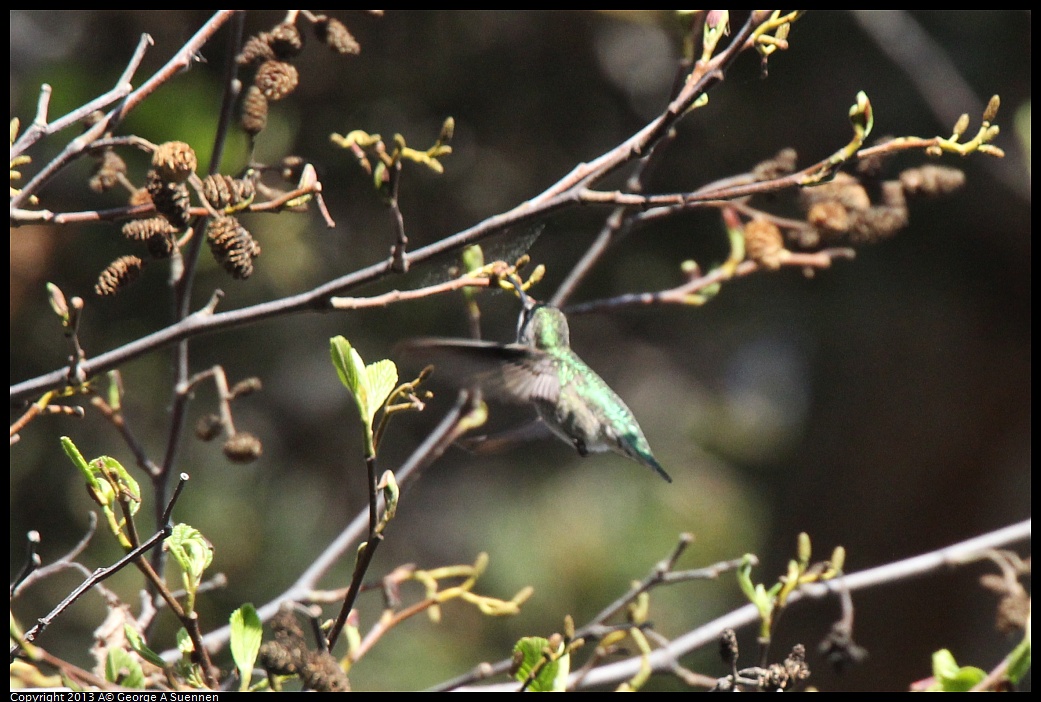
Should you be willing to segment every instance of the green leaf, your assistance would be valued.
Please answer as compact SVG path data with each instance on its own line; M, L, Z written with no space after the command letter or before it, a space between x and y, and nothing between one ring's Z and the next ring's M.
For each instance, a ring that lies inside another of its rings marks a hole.
M387 358L368 365L365 369L369 395L367 399L368 404L368 424L372 423L375 413L385 402L398 383L398 374L395 363Z
M360 373L357 367L362 366L360 357L357 357L357 352L352 353L353 349L348 341L342 335L330 339L330 352L334 366L343 385L354 394L356 390Z
M1009 662L1007 675L1010 681L1014 684L1018 684L1020 680L1031 668L1031 637L1030 632L1031 628L1030 619L1028 618L1024 640L1009 654L1008 658Z
M61 290L55 284L48 282L46 285L49 301L53 311L61 318L63 325L67 325L69 321L69 310L67 302Z
M741 564L736 572L739 585L742 591L750 602L755 603L757 599L755 587L751 580L751 572L755 558L750 554L745 554Z
M202 689L206 687L199 665L192 662L192 656L195 650L194 644L189 634L185 628L181 626L176 635L177 648L181 654L181 658L177 663L175 667L177 674L182 677L187 685L195 688Z
M388 470L384 472L377 485L377 489L381 490L384 498L385 508L382 516L376 530L377 533L382 533L388 524L395 516L400 494L400 490L394 476L393 472Z
M396 365L387 358L366 366L358 353L344 336L338 336L330 339L330 351L332 360L342 383L348 388L354 397L366 430L368 453L373 456L372 426L375 414L385 402L397 384L398 376Z
M959 667L950 651L946 649L942 649L933 653L933 674L936 682L931 690L949 692L965 692L970 690L977 684L986 677L986 672L979 668L968 666Z
M211 543L196 529L188 525L181 523L174 526L170 535L164 542L164 546L182 569L184 586L188 593L187 601L185 607L188 612L194 611L194 604L195 594L202 581L202 577L205 570L211 563L213 558L213 548Z
M474 244L464 249L461 255L463 266L466 272L471 273L484 266L485 262L483 251L479 244Z
M194 651L194 645L189 634L185 628L181 626L176 635L176 641L178 650L182 653L182 656L189 657Z
M535 692L557 692L564 691L569 670L569 655L563 655L555 660L547 660L544 652L549 646L549 641L541 637L526 637L519 640L514 648L514 653L521 653L521 661L514 676L517 681L522 682L526 681L536 667L541 665L531 683L526 689Z
M179 523L173 527L171 534L165 541L165 546L184 571L199 576L211 564L213 556L213 548L207 539L196 529L183 523Z
M89 489L100 506L107 508L114 504L118 497L116 489L106 475L114 476L119 490L130 496L130 513L135 515L141 505L141 493L139 484L122 465L117 459L105 455L88 462L70 438L63 436L60 440L64 451L73 463L82 473Z
M60 439L63 449L72 462L83 474L88 486L91 490L96 492L99 487L96 475L94 471L87 462L72 440L69 437L63 436Z
M122 397L121 396L122 390L118 372L116 371L108 371L107 376L109 382L107 392L107 401L111 408L117 411L121 410Z
M371 427L371 417L374 411L370 414L370 402L369 377L363 361L358 353L342 335L330 340L332 359L342 383L348 388L354 397L361 416L366 425Z
M856 103L850 107L849 114L857 138L861 143L866 139L873 129L873 111L869 99L864 91L859 91L856 97Z
M258 615L252 604L246 603L230 615L230 644L231 652L240 676L240 691L246 691L251 681L253 667L260 649L262 637L262 624Z
M139 484L122 465L118 460L108 456L103 456L95 460L102 463L109 474L114 474L120 487L121 491L130 495L130 512L132 515L136 513L140 507L141 501L141 494Z
M159 655L147 646L144 639L138 631L132 627L125 624L124 631L127 641L131 648L150 663L160 668L166 668L167 664Z
M112 648L107 651L105 666L105 672L106 680L130 689L143 689L145 684L143 671L138 660L127 651L117 648Z

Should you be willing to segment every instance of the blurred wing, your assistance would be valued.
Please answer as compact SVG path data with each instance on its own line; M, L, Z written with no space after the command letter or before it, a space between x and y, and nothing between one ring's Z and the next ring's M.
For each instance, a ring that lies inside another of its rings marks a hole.
M544 352L519 344L501 344L485 341L428 338L411 340L397 347L404 354L435 365L435 377L439 375L461 386L477 385L488 395L500 401L523 404L539 401L556 403L560 392L560 383L555 360Z
M455 443L465 450L476 455L490 455L504 452L522 443L550 438L554 436L548 426L540 418L512 428L485 435L466 436Z

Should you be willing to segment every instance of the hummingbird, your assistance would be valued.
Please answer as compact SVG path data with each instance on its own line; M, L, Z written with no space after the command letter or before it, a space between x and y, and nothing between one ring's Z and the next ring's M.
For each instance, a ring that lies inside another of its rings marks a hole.
M474 340L427 338L406 342L404 350L430 359L455 379L477 386L489 396L504 402L533 405L543 423L558 437L574 447L581 456L611 451L649 467L669 483L673 481L652 454L648 441L630 409L608 384L570 348L568 320L558 308L526 300L518 322L517 342L506 344Z

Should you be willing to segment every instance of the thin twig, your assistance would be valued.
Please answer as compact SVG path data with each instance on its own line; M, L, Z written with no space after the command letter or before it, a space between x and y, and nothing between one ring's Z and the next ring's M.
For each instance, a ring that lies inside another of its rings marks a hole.
M112 408L99 394L91 399L91 403L113 426L119 433L135 458L137 464L144 472L153 477L158 474L160 468L148 455L143 446L130 429L123 411Z
M1028 539L1032 536L1030 519L921 555L843 576L841 587L853 592L924 576L970 563L984 557L989 550ZM657 672L668 672L670 662L707 645L716 645L720 632L727 628L738 628L759 622L759 612L755 605L748 604L674 639L667 647L655 651L649 656L652 669ZM616 684L638 673L643 662L640 656L600 667L589 674L582 683L588 687ZM821 599L834 596L839 586L834 582L804 584L788 598L789 605L804 599ZM517 684L513 683L509 685L480 687L481 691L516 690Z
M661 585L697 579L714 579L724 573L738 568L745 562L744 558L721 562L702 568L676 572L672 570L680 557L693 540L691 534L682 534L671 554L656 564L644 579L592 617L589 622L575 631L575 638L598 639L617 628L612 626L605 626L604 622L633 602L641 594ZM452 690L490 676L507 672L512 664L512 659L505 659L494 663L483 663L470 672L429 689L428 691L443 691Z
M52 122L47 122L47 110L52 90L50 85L44 84L41 88L36 119L11 147L11 160L20 155L41 138L58 132L69 126L78 122L93 112L105 108L133 91L131 81L145 54L147 47L155 43L149 34L143 34L127 66L113 88L62 117Z
M641 158L676 123L699 96L721 80L723 71L744 48L754 29L768 20L769 13L755 12L735 35L730 45L707 64L696 66L679 95L659 118L600 158L578 167L538 196L504 213L491 217L468 229L410 253L405 258L409 268L436 255L463 248L497 232L522 223L543 218L559 209L572 206L577 202L575 193L605 177L630 160ZM384 276L393 271L393 261L389 260L356 271L301 294L233 311L209 315L190 315L171 326L92 359L87 359L80 365L88 376L102 372L146 353L200 334L257 322L272 317L304 312L322 312L331 310L330 297ZM62 384L63 378L53 372L12 386L11 402L21 400Z
M378 490L376 486L376 456L366 456L369 499L369 518L368 537L359 551L351 581L343 601L340 612L329 631L325 645L330 650L334 647L341 632L346 623L362 585L366 573L377 548L383 539L383 534L377 533L378 515Z
M570 316L634 305L666 304L701 304L694 296L705 289L730 279L747 276L768 268L763 264L749 259L738 264L732 274L721 268L693 279L677 287L663 291L627 294L572 306L564 310ZM852 259L856 253L850 248L834 248L811 253L790 252L780 265L786 267L811 268L829 268L835 259Z
M357 543L368 530L368 510L366 506L314 560L305 572L301 574L293 584L277 597L256 609L261 620L266 621L275 615L283 602L307 600L319 582ZM425 468L433 463L442 453L466 431L466 422L471 411L471 398L465 393L461 393L455 404L445 415L437 426L395 473L395 478L402 492L421 477ZM209 650L216 651L229 641L230 627L224 626L204 636L204 642ZM180 657L179 651L167 651L162 654L164 659L171 662Z
M165 529L159 531L138 547L133 549L111 566L95 570L91 575L56 606L50 613L39 619L37 625L25 633L24 639L25 643L33 643L52 621L89 589L113 575L127 565L136 561L145 553L160 543L167 534ZM20 647L20 642L11 646L11 658L12 662Z
M163 67L139 88L127 95L121 103L81 135L71 141L61 153L50 162L17 194L11 198L10 205L12 211L19 208L36 192L70 162L88 150L94 141L113 128L133 109L169 79L189 66L200 49L211 37L237 10L221 10L216 13Z

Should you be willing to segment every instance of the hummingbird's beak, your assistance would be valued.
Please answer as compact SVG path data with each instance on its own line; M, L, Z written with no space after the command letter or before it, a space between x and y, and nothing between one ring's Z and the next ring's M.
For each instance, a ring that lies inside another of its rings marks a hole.
M517 339L521 338L522 331L529 321L532 311L538 305L537 301L526 293L519 279L511 276L510 280L513 284L517 292L522 304L522 311L518 318L517 335Z

